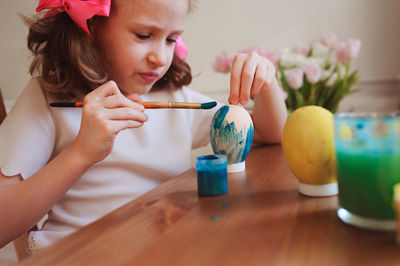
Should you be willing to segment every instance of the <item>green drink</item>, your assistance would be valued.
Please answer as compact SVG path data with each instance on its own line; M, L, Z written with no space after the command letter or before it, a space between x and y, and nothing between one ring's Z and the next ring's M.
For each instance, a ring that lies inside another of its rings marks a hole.
M393 206L393 186L400 181L400 119L397 114L362 114L346 113L334 115L335 129L335 146L337 158L337 171L339 191L339 202L338 215L342 221L364 228L383 230L396 230L395 213Z

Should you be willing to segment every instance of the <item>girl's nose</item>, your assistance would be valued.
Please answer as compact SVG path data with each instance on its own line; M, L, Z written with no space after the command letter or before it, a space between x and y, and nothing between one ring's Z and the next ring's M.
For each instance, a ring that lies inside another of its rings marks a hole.
M150 63L160 67L164 66L167 62L167 52L166 47L162 46L164 45L160 45L156 47L153 47L155 48L151 51L150 51L147 57L147 59Z

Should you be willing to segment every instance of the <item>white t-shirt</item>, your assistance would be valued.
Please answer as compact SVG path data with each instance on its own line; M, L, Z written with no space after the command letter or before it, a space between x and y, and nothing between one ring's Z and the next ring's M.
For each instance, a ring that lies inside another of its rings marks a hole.
M191 150L209 144L209 128L212 117L218 107L209 110L189 109L147 109L148 121L140 128L123 130L116 137L113 150L104 160L93 165L67 192L52 208L48 214L48 219L40 231L31 231L29 238L28 252L33 253L42 248L49 245L110 212L169 179L187 170L190 166ZM29 178L68 146L75 139L80 127L82 108L50 108L37 79L33 77L0 127L0 170L6 176L21 174L24 180ZM180 90L151 92L141 97L143 101L206 102L211 99L186 87Z

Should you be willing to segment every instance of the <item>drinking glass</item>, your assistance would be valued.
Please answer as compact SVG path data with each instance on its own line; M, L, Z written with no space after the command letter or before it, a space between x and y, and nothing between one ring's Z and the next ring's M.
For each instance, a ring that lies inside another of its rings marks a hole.
M337 213L339 217L343 222L367 229L386 230L396 230L395 213L393 205L393 186L400 181L400 121L399 112L390 112L354 113L339 113L334 115L335 145L337 164L337 171L339 194L339 205Z

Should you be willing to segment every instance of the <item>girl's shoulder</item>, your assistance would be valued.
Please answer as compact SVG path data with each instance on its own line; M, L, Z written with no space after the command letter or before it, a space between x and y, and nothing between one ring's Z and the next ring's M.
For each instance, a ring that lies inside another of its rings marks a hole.
M23 91L30 90L34 90L38 91L39 90L43 90L41 89L40 78L38 77L31 77L28 81L26 86L25 87Z
M38 78L31 78L3 122L0 127L0 145L2 148L0 155L0 166L2 173L8 176L19 174L25 179L30 176L44 165L48 160L52 153L55 140L55 131L54 122L45 96L41 88Z
M17 100L17 103L22 100L29 102L43 103L47 103L47 97L41 85L40 80L38 77L32 77L28 82L27 84L21 93Z
M45 94L41 87L39 78L33 77L29 81L13 105L10 111L7 115L6 119L20 120L22 119L26 121L30 119L31 121L44 118L49 118L50 114L50 108L48 102L48 98Z

